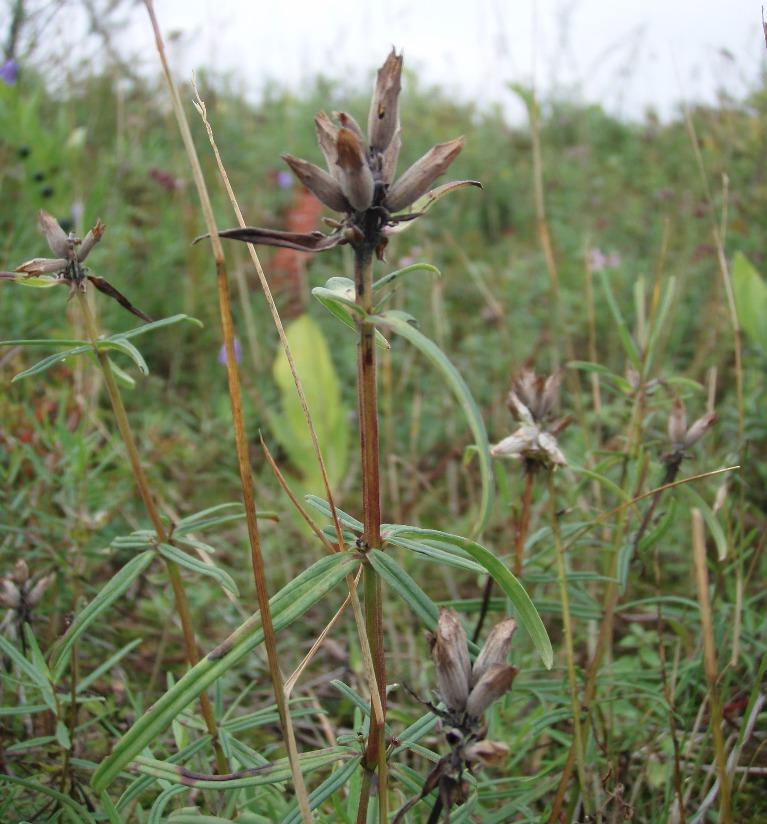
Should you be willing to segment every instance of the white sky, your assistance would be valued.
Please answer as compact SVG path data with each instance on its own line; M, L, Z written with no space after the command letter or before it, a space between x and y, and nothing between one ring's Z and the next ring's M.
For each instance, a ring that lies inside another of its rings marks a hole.
M293 88L322 69L329 76L356 79L363 89L393 43L405 51L406 65L417 70L426 83L438 83L455 95L504 104L513 116L517 113L505 85L508 80L529 83L534 77L538 90L578 88L583 99L600 102L611 112L640 117L648 104L667 115L679 99L714 101L717 88L738 95L758 78L767 58L761 24L761 3L751 0L638 0L632 4L617 0L391 0L387 3L356 0L156 0L157 15L166 36L175 30L184 34L171 51L176 73L182 77L201 67L234 73L253 96L271 79ZM125 36L141 49L146 62L157 61L142 4Z

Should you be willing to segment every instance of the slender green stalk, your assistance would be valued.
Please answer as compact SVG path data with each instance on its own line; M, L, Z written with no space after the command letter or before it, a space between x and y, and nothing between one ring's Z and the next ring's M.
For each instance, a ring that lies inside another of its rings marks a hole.
M313 821L309 807L308 796L300 767L294 733L284 692L282 674L280 670L257 520L255 494L243 410L239 372L235 355L234 330L225 259L210 200L185 113L166 57L163 39L155 14L152 0L144 0L155 36L157 50L169 90L180 133L185 147L211 242L216 268L216 281L221 321L226 353L226 366L238 464L251 553L251 560L263 630L269 671L289 758L292 777L299 807L304 823Z
M568 679L573 717L574 747L579 782L585 811L589 813L591 809L587 788L583 736L581 722L581 705L578 695L578 688L575 662L573 632L567 585L567 573L565 561L565 552L562 541L556 503L556 486L552 472L550 470L548 480L552 532L554 537L556 556L559 591L563 623Z
M150 488L149 483L141 463L135 439L110 362L106 354L95 346L99 336L85 293L78 290L77 294L87 336L94 346L94 351L103 375L117 426L124 444L138 490L158 539L162 543L172 543L161 519ZM163 558L174 594L177 612L181 621L187 661L190 668L199 662L199 654L188 603L177 563ZM203 691L200 695L201 712L214 746L217 768L223 774L229 771L229 766L220 744L217 726L210 700Z
M717 769L719 779L720 821L724 824L731 824L732 820L731 787L727 767L727 752L722 728L723 718L721 697L719 693L717 659L711 611L705 544L705 532L703 519L699 509L692 509L693 541L693 557L700 609L701 631L704 653L704 668L709 687L709 700L711 711L710 727L712 731Z

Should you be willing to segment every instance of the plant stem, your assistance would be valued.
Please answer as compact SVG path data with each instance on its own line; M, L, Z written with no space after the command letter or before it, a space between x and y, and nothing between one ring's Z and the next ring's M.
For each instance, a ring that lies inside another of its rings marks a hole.
M558 579L562 615L569 687L573 717L575 759L577 766L578 776L585 812L590 813L590 805L587 790L582 729L581 724L581 704L578 697L578 689L575 665L573 634L567 586L567 574L565 562L565 552L562 541L556 505L556 487L551 470L548 479L552 531L555 543Z
M138 490L159 542L172 543L161 519L150 489L149 483L141 463L135 439L110 362L105 352L96 347L99 336L85 293L78 290L77 295L87 335L92 344L104 378L117 426L124 444ZM181 621L187 662L191 668L200 661L199 654L188 603L178 566L175 562L163 558L174 594L177 612ZM207 693L202 692L199 699L202 716L213 742L217 768L222 774L229 772L229 767L219 741L217 725Z
M364 529L362 540L366 548L376 548L381 546L380 527L381 523L378 421L374 325L362 321L359 325L359 339L357 352L358 384L358 403L362 476L363 518ZM386 707L386 676L381 583L376 571L368 564L364 564L363 584L366 628L372 655L375 676L384 717L378 724L372 716L365 760L366 771L371 774L378 766L379 820L386 821L386 772L384 726ZM372 266L373 244L364 242L355 248L354 268L356 301L367 314L373 310L372 286ZM369 796L363 791L360 800L360 816L367 805Z

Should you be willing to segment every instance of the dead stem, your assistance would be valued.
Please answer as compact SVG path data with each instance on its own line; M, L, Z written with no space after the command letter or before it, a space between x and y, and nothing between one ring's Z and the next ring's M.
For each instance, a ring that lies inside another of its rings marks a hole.
M152 0L144 0L155 35L157 49L170 93L172 103L199 197L215 260L218 298L226 355L226 365L237 457L251 553L251 561L262 623L270 676L287 748L295 792L303 821L308 823L313 820L309 806L308 797L300 767L294 733L283 688L282 674L280 670L256 514L256 502L245 427L238 366L235 355L233 323L225 260L209 197L184 110L168 64L161 32L155 14Z
M103 375L118 429L124 444L138 490L159 542L172 544L158 511L146 475L142 467L135 439L109 359L104 351L96 347L99 336L86 294L78 290L77 295L86 333L94 347L94 351ZM182 626L187 662L191 668L199 662L199 653L185 591L178 566L171 560L164 558L165 567L172 586L176 607ZM201 692L199 701L202 715L214 746L217 768L222 773L228 772L229 766L220 744L217 726L211 704L206 692Z

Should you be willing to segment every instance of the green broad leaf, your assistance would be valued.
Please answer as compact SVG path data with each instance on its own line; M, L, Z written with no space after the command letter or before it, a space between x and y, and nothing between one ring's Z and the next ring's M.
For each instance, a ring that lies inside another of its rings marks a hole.
M395 537L411 538L415 540L431 539L435 543L458 547L467 553L488 572L505 593L511 602L519 621L529 634L546 668L550 669L553 664L553 652L547 632L533 603L522 585L503 563L484 547L477 543L464 537L438 531L411 527L399 527Z
M608 304L611 313L615 322L620 340L626 356L636 371L641 373L641 358L635 342L610 286L606 272L603 269L599 274Z
M361 758L357 757L349 760L334 772L311 792L308 798L310 810L315 810L325 801L345 786L360 764ZM288 809L279 824L301 824L301 813L295 801Z
M214 565L205 562L170 544L160 543L157 547L159 553L168 560L175 563L184 568L201 575L210 577L217 581L223 588L238 596L239 591L232 577L225 571Z
M259 612L255 613L222 643L166 691L115 745L112 752L99 766L92 778L92 786L97 793L102 792L128 764L165 730L171 723L198 695L250 653L264 641ZM338 553L321 559L299 575L270 599L274 630L280 631L297 619L324 597L341 581L356 570L360 562L350 553Z
M322 447L323 457L331 487L337 485L345 475L349 457L350 433L347 408L344 403L340 382L327 341L319 325L309 315L303 315L289 323L285 330L312 417L318 440ZM280 349L274 361L272 372L280 393L280 409L269 413L269 426L287 455L293 467L300 473L303 490L323 488L323 481L301 403L298 398L293 377L284 351Z
M432 274L436 277L441 277L441 273L439 269L431 264L421 263L416 263L394 271L382 277L373 283L372 288L374 296L378 297L383 290L394 286L403 277L413 272L422 271Z
M183 785L185 789L228 791L287 781L291 779L291 768L287 758L280 759L267 765L247 770L247 774L228 779L218 776L203 778L179 765L144 756L139 756L134 760L139 772L176 785ZM304 775L339 761L347 759L353 754L345 747L331 747L299 755L299 765Z
M96 824L96 820L86 808L75 801L67 795L36 781L4 773L0 779L0 784L8 783L23 787L33 793L45 796L54 800L71 814L78 817L72 819L83 824Z
M361 307L356 304L354 282L348 278L342 277L331 277L324 287L316 287L312 289L312 294L324 308L344 325L356 332L358 328L356 319L361 320L365 318L365 313ZM375 344L380 348L386 350L390 349L390 344L379 330L375 330Z
M391 310L379 315L371 316L371 321L386 325L414 345L438 370L460 404L474 438L477 449L481 481L481 493L480 508L473 531L473 535L480 535L489 520L494 494L494 477L487 433L481 413L468 387L460 374L439 347L412 325L407 316L395 310Z
M108 609L110 605L122 595L132 583L153 561L155 553L152 549L134 557L117 572L75 618L67 632L57 644L52 658L51 669L54 683L58 682L69 663L69 653L72 646L87 628Z
M205 325L199 319L183 314L177 314L170 317L151 322L127 331L114 334L109 337L108 340L115 341L123 341L127 339L139 336L158 329L184 321L188 321L201 328Z
M364 530L364 526L360 521L337 507L335 509L339 522L353 531L361 534ZM310 506L324 515L330 520L332 520L332 513L329 504L324 499L312 494L307 494L304 499Z
M403 599L429 630L435 629L439 615L439 610L434 603L418 585L415 581L390 555L377 549L371 549L366 553L366 557L377 573L388 585L393 591Z
M732 285L736 309L740 326L753 343L761 349L763 353L767 354L767 284L747 258L739 251L734 257L732 276Z

